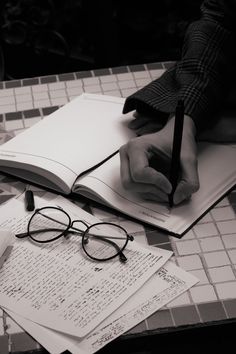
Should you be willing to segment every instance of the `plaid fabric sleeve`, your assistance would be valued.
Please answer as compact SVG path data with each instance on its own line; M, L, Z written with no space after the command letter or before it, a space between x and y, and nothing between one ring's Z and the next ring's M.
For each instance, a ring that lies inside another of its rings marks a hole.
M174 112L178 99L183 99L185 104L185 113L193 118L198 130L206 127L216 111L221 105L224 95L227 82L228 82L231 63L231 56L232 46L236 43L234 39L235 32L234 23L236 20L236 10L233 14L229 7L228 2L233 4L236 8L236 0L223 1L217 0L210 0L202 2L201 11L201 18L197 21L193 22L188 28L185 35L181 59L175 65L170 68L158 79L153 81L149 84L127 98L124 105L123 112L126 113L132 110L144 110L146 106L151 110L157 112L156 117L163 116L163 113L169 114Z

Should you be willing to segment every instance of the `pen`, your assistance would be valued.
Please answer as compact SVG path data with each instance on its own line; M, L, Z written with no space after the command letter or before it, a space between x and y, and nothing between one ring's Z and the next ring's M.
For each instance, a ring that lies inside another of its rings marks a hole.
M184 114L184 104L183 100L179 100L177 104L175 115L174 133L173 136L172 154L171 161L170 174L169 179L172 186L172 190L170 194L169 195L169 206L172 207L173 205L173 196L175 192L177 185L179 176L180 168L180 161L181 147L183 130Z
M26 210L29 211L33 211L35 207L34 200L34 196L33 191L29 190L26 190L25 195L25 202Z

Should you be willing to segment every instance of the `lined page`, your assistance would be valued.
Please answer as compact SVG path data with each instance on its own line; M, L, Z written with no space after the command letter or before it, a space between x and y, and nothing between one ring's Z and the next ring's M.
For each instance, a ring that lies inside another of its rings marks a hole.
M190 200L170 209L167 203L149 202L145 202L134 193L128 191L123 188L120 178L120 161L118 155L112 158L109 162L76 181L75 187L75 192L90 196L92 199L92 190L96 199L100 198L100 201L117 209L133 217L177 234L181 234L192 224L212 205L222 196L235 184L236 180L235 150L231 146L214 144L201 143L198 147L198 166L200 182L200 189L194 194Z

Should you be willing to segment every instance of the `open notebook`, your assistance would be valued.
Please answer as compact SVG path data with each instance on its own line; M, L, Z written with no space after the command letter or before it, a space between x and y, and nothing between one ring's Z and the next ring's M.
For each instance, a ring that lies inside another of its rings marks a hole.
M168 231L172 234L179 236L183 235L194 223L236 183L236 171L235 154L236 150L233 146L203 143L199 145L199 162L200 190L192 196L191 200L170 209L166 203L144 202L135 194L123 189L120 179L120 163L117 149L135 135L128 127L128 122L132 119L132 114L122 115L124 99L110 96L87 94L83 94L24 132L18 135L0 147L0 171L5 172L59 192L66 195L71 193L80 194L100 202L132 217Z

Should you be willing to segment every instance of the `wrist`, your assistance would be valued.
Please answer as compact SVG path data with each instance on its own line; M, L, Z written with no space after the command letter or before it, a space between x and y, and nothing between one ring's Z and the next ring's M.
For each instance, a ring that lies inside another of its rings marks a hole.
M186 129L185 131L190 133L194 136L196 136L196 126L194 121L190 116L186 115L184 117L184 124Z
M196 134L196 127L195 123L191 117L185 114L184 117L184 127L183 134L190 134L194 136L195 138ZM166 125L172 129L174 127L175 115L173 114L171 114L168 119Z

